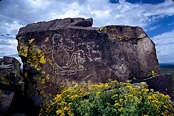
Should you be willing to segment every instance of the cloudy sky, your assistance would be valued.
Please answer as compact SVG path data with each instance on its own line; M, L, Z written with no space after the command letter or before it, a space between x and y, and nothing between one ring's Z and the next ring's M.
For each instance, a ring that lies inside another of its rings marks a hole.
M139 26L143 28L149 36L156 44L157 55L160 63L174 63L174 4L173 0L0 0L0 57L5 56L17 56L17 49L16 51L17 42L15 39L15 35L16 35L20 27L24 26L30 23L41 21L47 21L59 18L76 17L82 17L87 18L91 17L95 20L93 26L118 25L124 25Z

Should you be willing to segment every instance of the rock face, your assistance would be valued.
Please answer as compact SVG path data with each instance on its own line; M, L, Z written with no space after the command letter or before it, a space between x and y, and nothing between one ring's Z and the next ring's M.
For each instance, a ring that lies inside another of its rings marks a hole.
M127 74L123 76L123 78L127 77L131 78L135 77L137 79L141 79L146 78L155 74L158 74L159 72L159 68L158 61L156 57L156 52L154 43L150 40L146 33L144 32L142 28L138 27L124 26L105 26L107 27L99 28L99 32L100 31L104 33L107 33L108 37L114 44L113 46L112 44L111 55L112 61L114 61L111 66L115 73L116 71L120 72L116 75L119 75L119 78L121 73L125 74Z
M106 82L110 79L115 79L119 81L123 81L134 78L139 79L146 78L159 73L159 67L158 62L156 57L156 53L154 44L149 38L142 28L138 27L124 26L108 26L97 28L91 27L93 21L92 19L74 18L68 18L66 19L59 19L47 22L41 22L27 25L26 27L22 27L19 31L17 36L18 44L18 51L24 65L24 70L26 81L31 83L27 85L29 94L34 100L33 96L43 96L38 99L36 99L36 103L41 105L43 104L38 101L42 101L42 98L45 94L56 93L58 92L58 86L66 82L66 80L81 82L82 81L90 81L94 83L102 82Z
M20 64L18 60L14 58L10 57L2 57L4 58L0 58L0 115L8 115L7 112L10 112L8 111L12 109L10 108L14 108L15 102L16 102L14 98L19 95L22 95L22 93L19 93L24 91L24 87L23 78L20 73Z

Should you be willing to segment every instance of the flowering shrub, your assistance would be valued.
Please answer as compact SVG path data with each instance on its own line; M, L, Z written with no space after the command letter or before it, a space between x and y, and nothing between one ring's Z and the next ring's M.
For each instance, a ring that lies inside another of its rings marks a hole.
M111 82L103 84L104 83L96 84L91 84L87 83L79 84L73 84L67 87L62 88L61 93L56 95L52 104L46 107L45 111L41 111L41 115L46 115L69 116L172 116L174 111L174 109L170 100L170 97L161 93L157 92L155 92L151 89L147 89L147 84L143 82L138 86L139 85L134 85L127 82L128 83L122 83L124 82L119 83L116 81L111 81Z

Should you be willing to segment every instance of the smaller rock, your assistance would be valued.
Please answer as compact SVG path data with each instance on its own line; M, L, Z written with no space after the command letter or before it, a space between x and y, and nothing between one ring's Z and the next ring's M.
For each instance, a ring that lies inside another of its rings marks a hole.
M174 88L172 79L172 75L168 74L162 74L160 75L154 76L150 78L144 79L145 81L149 86L149 88L153 88L153 89L162 93L170 95L174 100L173 91L174 93Z
M70 24L70 26L78 26L87 27L91 27L93 23L93 19L91 18L87 19L81 20L80 21L76 21Z
M170 74L162 74L158 75L155 76L151 77L150 77L146 79L140 80L137 82L138 81L133 81L131 82L135 85L140 82L146 82L148 85L149 89L155 89L153 90L158 91L164 94L166 94L170 96L173 102L174 100L174 86L173 86L174 84L172 79L172 75Z

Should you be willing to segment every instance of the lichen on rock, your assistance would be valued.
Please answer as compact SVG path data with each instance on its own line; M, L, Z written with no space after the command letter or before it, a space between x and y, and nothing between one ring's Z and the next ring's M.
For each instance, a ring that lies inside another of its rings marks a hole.
M19 56L26 57L27 57L28 53L28 46L26 45L25 44L22 39L23 38L18 38L18 44L17 48Z

